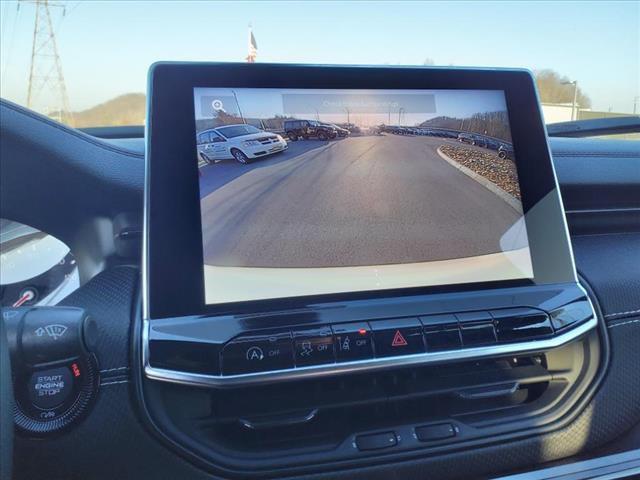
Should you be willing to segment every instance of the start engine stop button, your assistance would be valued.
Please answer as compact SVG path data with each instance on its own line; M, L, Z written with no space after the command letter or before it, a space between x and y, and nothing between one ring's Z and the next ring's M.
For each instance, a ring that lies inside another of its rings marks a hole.
M73 389L73 377L70 370L66 367L57 368L38 371L32 374L28 384L30 398L33 405L37 408L45 410L54 408L64 403L70 395Z

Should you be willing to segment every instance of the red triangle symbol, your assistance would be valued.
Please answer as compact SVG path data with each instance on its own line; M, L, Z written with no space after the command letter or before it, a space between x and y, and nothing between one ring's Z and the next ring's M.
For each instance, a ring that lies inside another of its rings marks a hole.
M409 344L407 342L399 330L397 330L394 336L392 343L392 347L396 347L405 346Z

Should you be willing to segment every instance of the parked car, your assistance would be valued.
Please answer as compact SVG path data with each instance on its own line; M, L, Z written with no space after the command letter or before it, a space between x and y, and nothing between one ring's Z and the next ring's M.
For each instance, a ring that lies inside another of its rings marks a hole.
M481 135L474 135L473 138L473 145L485 148L487 147L487 141L485 137Z
M323 124L317 121L309 120L284 120L284 129L288 138L295 141L301 138L305 139L316 138L320 140L334 139L338 134L337 130L331 126Z
M240 163L247 164L253 159L259 158L283 151L289 146L282 136L260 130L253 126L244 124L236 125L227 125L202 131L197 136L197 148L199 159L207 163L219 161L225 159L234 159Z
M488 139L482 135L473 134L465 133L458 134L458 141L472 145L481 147L488 148L489 144Z
M440 132L438 136L440 136L444 138L453 138L453 139L457 138L458 134L458 133L454 131L444 130Z
M334 124L324 124L322 125L326 125L335 129L337 133L337 136L342 137L346 137L350 135L351 134L350 130L346 129Z
M508 143L501 143L497 151L499 158L503 159L506 158L513 159L514 157L514 153L512 144Z
M493 138L486 137L485 139L486 143L486 148L496 151L498 150L501 144L499 141Z
M341 128L344 128L348 130L353 135L358 135L362 133L360 127L354 124L350 123L345 123L347 124L341 124Z
M462 133L458 134L457 140L462 143L466 143L471 145L475 145L475 140L473 135L466 133Z

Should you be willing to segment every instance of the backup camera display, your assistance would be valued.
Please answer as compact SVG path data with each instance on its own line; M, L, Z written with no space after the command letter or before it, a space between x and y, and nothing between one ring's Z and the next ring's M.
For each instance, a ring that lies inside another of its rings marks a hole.
M332 90L241 88L194 88L197 156L200 192L205 295L208 304L311 295L534 278L521 201L504 92L496 90Z

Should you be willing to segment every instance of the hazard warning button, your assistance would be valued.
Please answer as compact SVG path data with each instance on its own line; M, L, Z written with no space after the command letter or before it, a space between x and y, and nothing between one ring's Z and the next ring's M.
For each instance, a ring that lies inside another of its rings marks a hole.
M398 319L370 322L374 336L376 357L387 357L421 353L425 352L425 348L423 338L421 324L417 318L404 318Z

